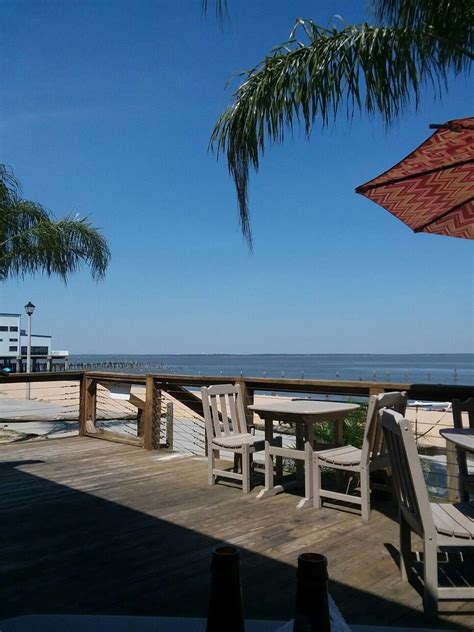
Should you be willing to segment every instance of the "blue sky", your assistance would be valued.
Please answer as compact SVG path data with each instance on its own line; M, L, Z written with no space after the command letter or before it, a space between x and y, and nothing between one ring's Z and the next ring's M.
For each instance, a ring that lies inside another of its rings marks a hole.
M238 229L235 193L225 165L206 151L213 125L231 97L225 82L241 70L254 66L275 45L286 39L297 15L328 25L336 13L349 22L363 19L363 3L342 0L322 1L253 0L231 1L231 21L221 32L212 16L202 19L200 0L150 1L3 1L0 52L5 83L0 100L0 162L10 165L23 185L24 197L43 203L59 217L72 211L91 216L110 242L113 258L105 281L94 283L86 271L71 277L66 287L56 278L36 277L0 285L1 311L20 311L28 299L37 305L33 328L39 333L53 333L54 348L69 348L72 353L189 353L474 352L474 262L472 241L416 234L381 208L354 193L354 188L399 161L429 135L428 124L472 114L472 84L467 78L450 81L448 94L441 101L427 88L418 113L412 110L387 131L379 120L356 116L350 126L342 118L328 130L315 129L310 143L298 131L282 145L269 150L249 188L255 251L250 255Z

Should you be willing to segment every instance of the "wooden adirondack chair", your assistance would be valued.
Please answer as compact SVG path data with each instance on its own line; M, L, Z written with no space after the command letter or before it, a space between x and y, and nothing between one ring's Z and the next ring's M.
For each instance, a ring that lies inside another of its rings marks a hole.
M464 501L469 501L470 496L470 492L474 492L474 475L469 475L467 464L467 458L466 451L456 447L455 449L459 471L459 483L461 498ZM470 429L474 429L474 397L462 402L458 399L453 400L452 404L453 422L454 427L458 429L463 429L463 420L462 416L463 412L467 412Z
M430 503L410 422L394 411L382 410L381 421L392 469L392 474L400 511L400 562L402 579L407 582L411 569L411 531L423 538L424 556L424 608L426 614L436 614L439 600L455 600L474 599L474 588L467 583L460 587L454 586L440 587L438 580L438 547L474 547L474 505L470 503Z
M248 431L240 385L225 384L202 387L202 398L206 427L208 454L208 485L214 485L217 476L234 479L241 480L244 494L250 492L250 474L253 452L264 450L265 446L264 439L259 440ZM219 455L220 450L230 451L241 457L234 460L234 471L216 469L215 460ZM239 460L241 462L241 473L237 472Z
M379 421L379 413L382 408L391 408L403 414L405 413L407 400L406 392L389 392L378 395L374 395L369 398L367 418L363 441L362 450L350 445L315 452L313 462L313 480L314 508L321 508L322 498L328 498L361 505L362 520L368 520L370 516L370 474L377 470L387 469L390 465L388 455L385 448L382 430ZM360 477L360 496L323 489L321 485L321 471L322 467L359 473Z

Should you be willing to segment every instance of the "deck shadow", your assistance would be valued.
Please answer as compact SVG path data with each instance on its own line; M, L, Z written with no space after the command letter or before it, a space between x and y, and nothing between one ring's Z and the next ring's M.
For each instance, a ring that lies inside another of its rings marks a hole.
M0 464L0 509L2 516L2 538L0 546L0 618L36 613L116 614L168 616L205 616L207 607L210 557L213 548L225 541L155 516L74 488L73 476L69 485L49 481L45 463L44 477L20 470L19 466L43 461L11 461ZM245 611L248 618L287 619L293 614L295 570L292 565L242 548L242 576ZM331 592L350 622L376 623L409 615L411 625L425 625L422 614L416 610L336 581L331 581ZM467 629L450 623L447 627ZM156 504L161 501L157 493Z
M455 585L467 585L474 586L474 552L471 547L461 547L454 549L447 547L441 547L438 557L439 575L440 587L449 587ZM417 591L421 598L423 598L424 587L423 576L423 556L421 539L417 538L419 541L417 546L412 555L412 560L409 578L409 584ZM387 542L384 546L391 556L399 569L400 567L400 551L391 544ZM463 603L463 599L458 602L442 600L439 604L439 609L441 613L447 613L452 612L457 603ZM471 602L472 608L463 607L463 614L467 615L474 612L474 602Z

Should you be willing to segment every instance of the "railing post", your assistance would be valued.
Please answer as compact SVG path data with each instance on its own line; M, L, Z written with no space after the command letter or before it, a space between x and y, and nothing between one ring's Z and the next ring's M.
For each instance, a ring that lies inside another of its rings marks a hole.
M97 383L94 379L90 378L85 374L83 374L80 381L80 397L79 420L79 436L85 436L86 434L95 432L96 410Z
M245 380L240 379L235 382L240 385L243 399L244 411L245 411L247 426L249 428L254 426L254 418L253 411L248 410L248 406L254 403L254 390L248 387Z
M96 380L92 379L91 378L88 389L89 399L88 419L86 421L86 429L90 432L96 432L96 427L95 429L96 421L97 395L97 387L98 385ZM90 422L90 428L87 428L88 422Z
M153 419L153 401L154 381L152 376L148 375L146 377L146 393L143 426L143 430L144 448L151 451L153 448L152 429Z
M151 450L159 449L160 445L161 400L161 389L158 388L158 384L152 375L146 375L146 398L144 414L143 429L144 449Z
M173 403L169 402L167 405L167 409L166 416L167 420L166 427L166 439L167 447L172 450L173 448L173 435L174 427L173 429L174 421L174 416Z
M87 398L87 378L85 374L82 374L80 381L80 390L79 413L79 436L85 436L86 432L85 428L85 424L87 413L86 414Z
M383 387L376 386L372 386L370 387L369 388L369 396L382 394L383 392L384 394L385 390Z
M144 409L142 408L137 408L137 437L143 437L144 433L144 429L143 418Z
M460 476L456 446L452 442L448 441L446 443L447 478L447 498L448 502L453 503L459 502L461 500L460 487L459 483L460 481Z
M161 427L161 417L162 391L158 386L158 382L154 379L153 406L153 422L152 426L153 432L153 449L160 449Z

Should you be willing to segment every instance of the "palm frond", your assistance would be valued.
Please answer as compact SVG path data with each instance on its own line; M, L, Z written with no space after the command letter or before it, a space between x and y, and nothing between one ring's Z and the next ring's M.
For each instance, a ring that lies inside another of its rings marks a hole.
M89 267L93 278L99 279L103 277L110 260L110 251L106 240L87 218L80 219L69 217L59 220L54 220L46 209L37 203L20 199L19 194L19 186L9 170L0 168L0 281L13 277L23 277L29 274L44 273L48 275L57 274L66 282L68 276L85 265Z
M11 170L6 165L0 164L0 203L4 202L4 203L10 200L15 200L19 197L20 193L20 187L19 183Z
M349 118L357 111L381 115L388 125L412 102L418 107L422 85L430 82L439 94L445 89L448 69L458 73L467 69L469 59L461 51L446 47L423 28L359 25L349 25L342 29L326 30L308 20L297 20L289 42L277 48L255 68L243 74L242 82L233 94L233 102L217 121L209 145L219 155L225 152L230 173L235 183L239 207L240 225L251 247L251 238L248 201L249 167L258 172L260 158L264 153L268 143L280 143L284 141L286 130L299 123L303 124L306 135L310 134L317 118L324 126L336 118L342 107Z
M444 58L446 62L463 63L463 57L474 60L474 2L470 0L444 0L437 2L430 0L373 0L372 4L376 18L382 22L414 29L424 29L428 36L438 41L441 45L438 51L440 58Z
M201 0L202 11L204 15L207 15L212 4L215 8L215 14L218 24L222 26L226 17L228 16L227 0Z

